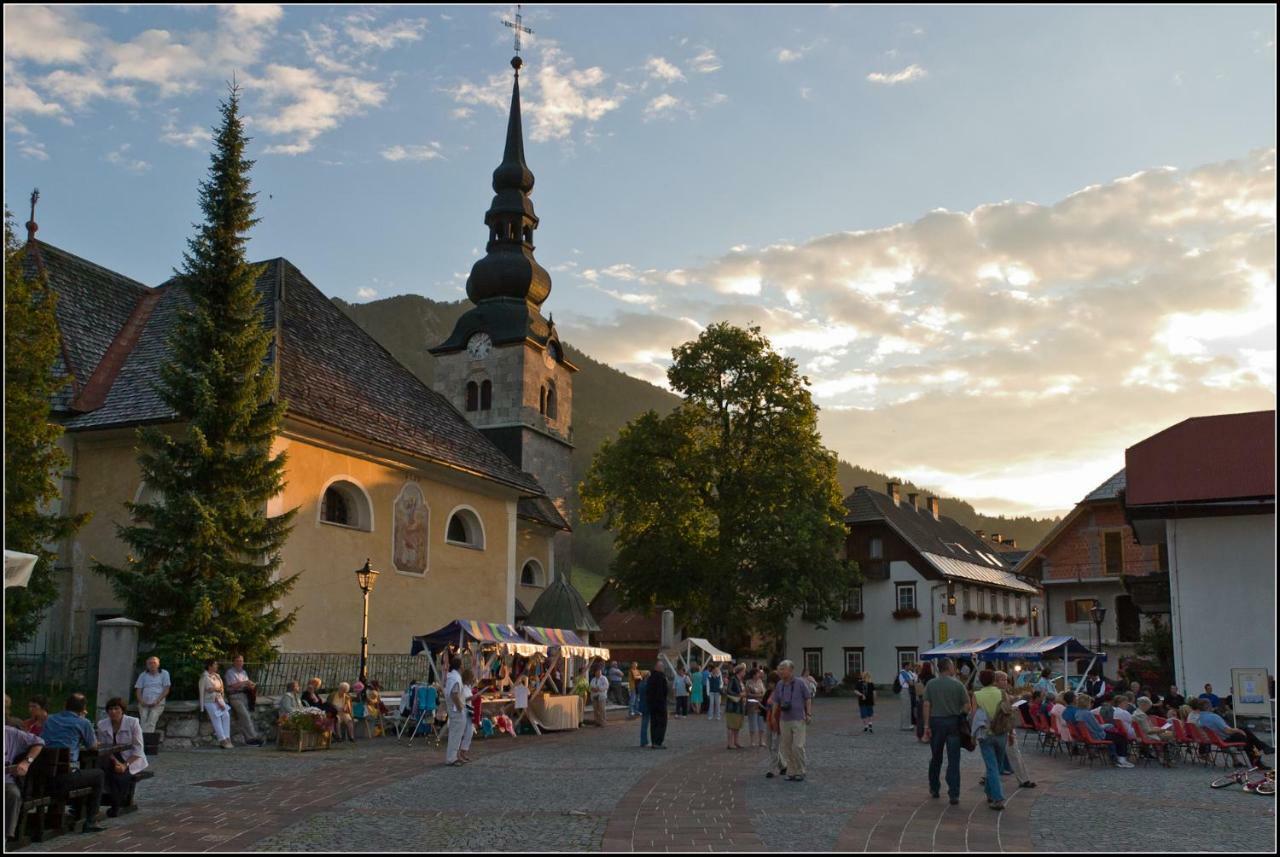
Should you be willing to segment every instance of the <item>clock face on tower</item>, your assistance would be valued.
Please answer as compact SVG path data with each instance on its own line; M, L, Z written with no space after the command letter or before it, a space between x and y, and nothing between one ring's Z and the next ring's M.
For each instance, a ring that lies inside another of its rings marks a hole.
M489 354L492 348L492 341L489 335L485 333L476 333L468 340L467 347L467 352L472 359L481 360L486 358Z

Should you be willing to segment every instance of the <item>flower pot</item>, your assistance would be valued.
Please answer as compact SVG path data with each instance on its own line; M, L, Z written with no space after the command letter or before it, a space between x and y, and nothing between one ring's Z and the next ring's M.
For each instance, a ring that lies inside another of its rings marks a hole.
M299 731L281 728L278 734L277 745L278 749L290 751L301 752L312 750L329 749L331 737L329 732L321 732Z

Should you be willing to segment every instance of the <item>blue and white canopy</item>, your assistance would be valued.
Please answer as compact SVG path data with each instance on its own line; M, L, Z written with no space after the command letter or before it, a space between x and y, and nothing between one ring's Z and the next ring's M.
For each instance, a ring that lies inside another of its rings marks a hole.
M1106 660L1105 653L1093 651L1082 644L1074 636L1062 636L1032 637L1017 637L1003 638L993 650L985 653L986 657L995 660L1033 660L1065 658L1070 659L1089 659Z
M939 659L945 657L952 657L971 658L980 653L986 653L1002 642L1002 638L997 637L981 638L955 640L950 640L934 648L920 654L920 658L931 659Z

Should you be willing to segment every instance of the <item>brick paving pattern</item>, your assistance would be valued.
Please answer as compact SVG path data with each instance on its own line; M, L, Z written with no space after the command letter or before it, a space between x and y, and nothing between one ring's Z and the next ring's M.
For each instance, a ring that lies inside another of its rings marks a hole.
M639 749L637 721L613 719L605 729L475 742L472 765L444 768L442 750L419 742L407 747L385 738L302 755L247 748L160 753L153 761L156 777L139 785L140 812L104 823L105 833L66 836L30 847L30 851L300 851L304 850L695 851L1238 851L1270 851L1275 837L1275 801L1234 790L1209 790L1213 772L1198 765L1130 770L1085 766L1040 755L1029 741L1023 751L1038 788L1019 789L1006 777L1007 809L988 811L978 778L983 772L978 753L963 753L961 804L929 799L925 783L928 750L897 728L896 698L877 706L879 733L861 733L852 701L819 699L808 742L809 775L803 784L764 778L766 750L726 751L724 725L695 718L671 720L666 750Z

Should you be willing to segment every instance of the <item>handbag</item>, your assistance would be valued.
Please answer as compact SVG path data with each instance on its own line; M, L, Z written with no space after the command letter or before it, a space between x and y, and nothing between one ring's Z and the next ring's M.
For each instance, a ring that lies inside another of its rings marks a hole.
M971 752L975 751L977 747L977 743L972 734L968 717L961 716L960 735L960 739L961 747L965 750Z

